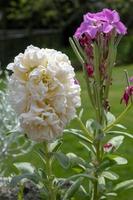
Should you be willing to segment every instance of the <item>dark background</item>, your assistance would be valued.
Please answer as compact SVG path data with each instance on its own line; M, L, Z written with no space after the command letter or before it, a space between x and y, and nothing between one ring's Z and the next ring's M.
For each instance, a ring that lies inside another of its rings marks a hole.
M68 38L73 35L76 29L82 21L82 16L87 12L94 12L99 11L106 7L107 8L116 9L120 14L121 18L124 23L128 28L128 35L123 38L119 46L118 52L117 63L115 64L119 65L132 63L133 59L132 49L133 47L133 35L132 37L133 29L132 25L133 23L133 16L132 12L133 4L133 0L105 0L101 1L91 0L0 0L0 60L2 69L5 69L6 65L14 59L12 58L20 52L23 52L27 45L32 44L41 47L54 48L62 51L68 54L74 66L78 69L78 64L71 49L69 45Z

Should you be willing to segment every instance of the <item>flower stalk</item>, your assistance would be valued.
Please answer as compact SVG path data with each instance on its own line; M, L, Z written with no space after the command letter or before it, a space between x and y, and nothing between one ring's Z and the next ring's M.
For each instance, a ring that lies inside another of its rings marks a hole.
M53 181L54 179L53 173L52 170L52 161L51 154L49 150L49 144L45 142L44 143L45 156L46 166L47 181L48 197L49 199L47 200L56 200L56 193Z
M103 9L103 11L96 13L88 13L84 16L83 21L80 26L76 31L74 37L74 42L71 38L70 42L73 49L82 64L83 70L88 88L88 92L91 102L93 108L95 112L95 116L98 126L95 127L93 143L92 145L95 147L95 151L94 166L95 167L94 176L97 181L94 182L92 190L92 194L91 200L97 200L101 199L102 195L99 190L99 186L98 177L99 179L98 169L100 165L103 160L103 153L102 140L105 134L104 133L111 129L125 114L129 110L130 106L126 108L124 112L111 124L105 128L107 121L107 113L110 107L108 101L109 92L110 86L112 82L112 69L115 63L116 55L117 51L117 47L122 35L125 35L127 30L123 23L120 20L119 14L114 10L114 11L107 9ZM82 126L85 133L86 133L86 128L85 130L83 124L80 123ZM129 91L130 93L133 91Z

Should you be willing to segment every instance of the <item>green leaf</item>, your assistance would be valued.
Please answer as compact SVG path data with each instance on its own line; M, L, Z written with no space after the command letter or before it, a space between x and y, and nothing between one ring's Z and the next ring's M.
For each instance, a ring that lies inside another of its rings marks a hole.
M108 125L114 122L116 118L115 117L111 112L107 112L106 116L107 118L107 123Z
M92 143L92 141L85 136L84 136L82 131L75 129L65 129L64 132L67 133L71 133L81 140L89 143Z
M23 181L28 179L29 180L33 181L36 185L37 184L39 180L37 176L34 174L28 173L24 173L24 174L16 176L13 177L10 184L12 187L18 186L16 185L21 182L23 179Z
M47 176L44 170L45 169L39 168L34 172L38 175L40 176L38 177L42 177L41 178L44 182L44 179L47 179Z
M89 167L91 165L87 165L89 164L82 158L73 153L67 153L67 157L69 158L70 163L72 167L79 166Z
M88 152L89 153L92 151L90 147L86 144L83 142L79 142Z
M60 138L59 140L57 140L54 142L50 144L50 152L57 152L61 146L63 142Z
M98 180L99 188L101 192L105 191L106 188L105 183L105 179L102 175L98 177Z
M127 160L125 158L115 155L108 155L108 158L115 161L117 163L115 164L122 165L127 164Z
M35 152L40 158L44 165L46 164L45 157L45 153L43 151L42 152L40 148L37 152L36 150Z
M103 176L108 179L111 180L117 180L119 177L117 174L111 171L103 171L102 173L102 177Z
M19 163L14 163L14 166L20 171L18 172L24 173L28 173L26 172L30 173L33 173L35 169L35 167L33 167L30 163L26 162L17 162Z
M122 129L127 129L124 125L120 124L116 124L113 126L115 126Z
M61 152L54 152L53 154L54 156L59 162L62 167L66 169L69 168L70 164L69 158L63 153Z
M80 165L72 167L73 171L77 173L81 173L85 171L85 170L84 166Z
M105 179L101 174L98 178L98 183L101 185L105 185Z
M76 193L80 186L82 181L83 181L83 179L85 178L81 177L75 181L66 192L64 196L63 200L67 200L71 199L72 196Z
M129 180L127 180L119 183L115 186L113 190L116 191L121 190L125 189L124 190L133 188L133 179Z
M111 192L112 193L107 193L104 195L108 196L112 196L116 197L117 195L117 193Z
M94 120L92 119L90 119L86 121L86 128L92 133L94 133L94 131L92 127L91 126Z
M93 176L88 173L79 173L81 174L74 175L66 179L68 182L68 180L72 180L77 178L82 177L89 179L93 181L94 181L98 180Z
M81 119L83 114L83 110L84 112L83 108L82 108L79 113L79 119Z
M93 132L94 133L99 130L102 130L102 126L95 120L91 119L90 122L91 120L90 128L91 126L91 129ZM88 120L87 125L89 122Z
M98 171L100 172L111 167L112 166L116 164L117 163L113 160L106 157L105 157L103 161L100 165L97 170Z
M133 134L127 133L128 132L118 131L110 131L107 133L114 134L120 134L128 137L132 139L133 139Z

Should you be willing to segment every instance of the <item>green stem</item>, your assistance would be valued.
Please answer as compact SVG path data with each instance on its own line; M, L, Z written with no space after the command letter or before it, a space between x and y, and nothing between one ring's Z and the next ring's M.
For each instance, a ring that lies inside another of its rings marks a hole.
M80 52L83 52L81 48L80 48L78 43L76 39L75 38L73 42L72 38L69 38L69 41L72 48L80 63L81 63L83 72L87 83L87 88L90 99L93 107L95 107L95 103L93 95L89 81L87 73L85 67L85 62L83 58L85 55L86 54L82 55L84 54ZM85 61L87 59L86 57Z
M105 82L105 86L104 97L105 100L108 99L109 90L111 83L112 72L112 68L114 65L116 57L117 49L117 48L114 44L115 35L112 35L112 36L109 46L109 51L107 61L107 76L108 76Z
M99 50L97 45L95 41L93 47L94 62L95 78L95 82L99 84L97 85L100 86L100 79L99 66Z
M93 139L92 135L88 130L80 119L81 118L76 117L78 118L76 118L79 123L80 126L90 141L90 143L93 143Z
M56 200L55 188L54 187L53 182L52 167L52 162L51 155L50 155L48 143L44 143L45 154L46 156L45 161L46 159L46 165L47 179L48 182L47 185L49 196L49 200Z
M109 125L102 131L107 132L112 128L113 128L113 126L119 122L130 109L133 105L133 103L130 103L121 114L117 117L115 121Z
M84 61L77 48L73 40L71 39L73 38L69 38L69 41L72 48L75 54L79 60L82 66L84 66Z
M19 185L18 200L24 200L23 195L24 185L22 184Z

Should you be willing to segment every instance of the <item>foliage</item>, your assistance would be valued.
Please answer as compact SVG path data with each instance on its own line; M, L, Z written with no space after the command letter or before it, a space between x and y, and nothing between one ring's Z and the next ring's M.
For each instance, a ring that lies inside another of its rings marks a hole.
M2 176L6 176L10 177L12 174L16 173L16 170L14 166L13 167L13 162L14 162L21 156L28 153L32 149L33 145L34 144L27 140L26 140L22 134L21 134L19 128L18 130L19 124L18 119L16 115L11 107L10 102L9 104L8 97L6 87L6 82L1 79L0 80L0 88L3 88L3 92L1 89L0 92L0 125L1 123L0 132L0 170L1 168L0 175ZM5 90L4 88L3 86L5 86Z

